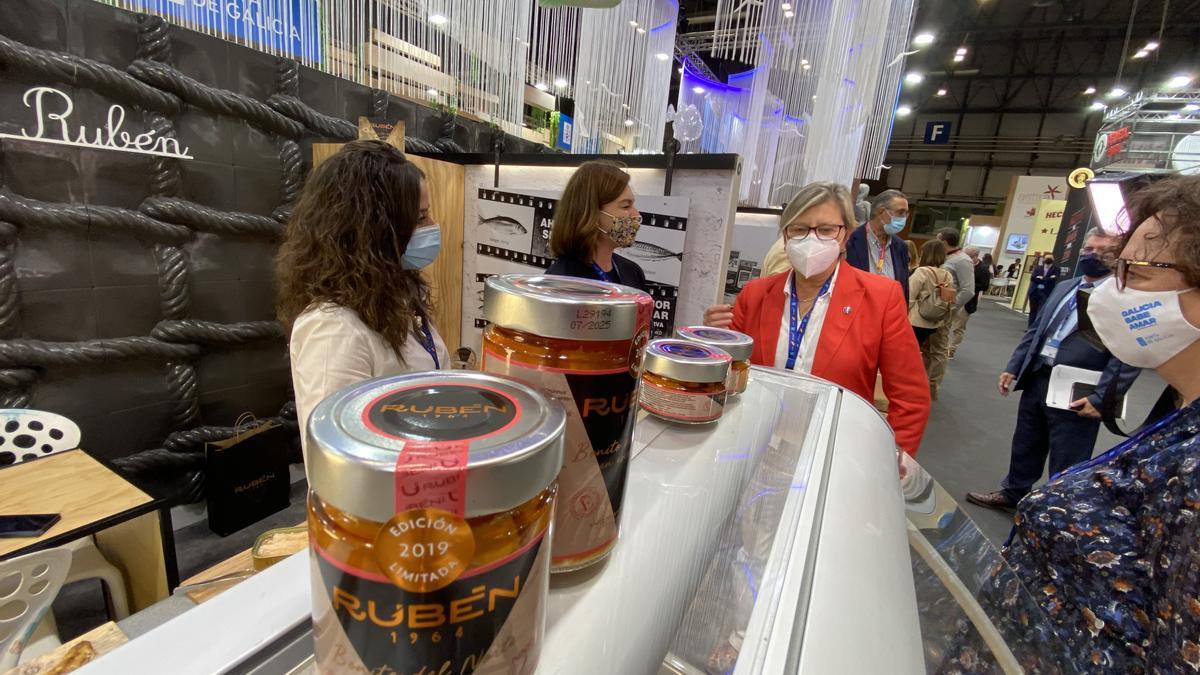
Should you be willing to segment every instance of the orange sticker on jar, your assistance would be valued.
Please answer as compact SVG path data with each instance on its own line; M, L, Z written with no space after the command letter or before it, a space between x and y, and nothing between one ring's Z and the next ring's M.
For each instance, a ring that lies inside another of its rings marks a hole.
M451 512L430 508L416 508L397 514L380 529L374 542L374 554L379 568L397 586L411 592L425 593L442 589L457 579L466 569L474 555L476 546L472 530L464 519Z

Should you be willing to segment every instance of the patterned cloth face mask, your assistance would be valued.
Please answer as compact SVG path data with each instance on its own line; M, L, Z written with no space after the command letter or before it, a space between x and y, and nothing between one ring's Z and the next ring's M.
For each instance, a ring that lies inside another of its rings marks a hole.
M636 240L636 236L640 228L641 222L641 216L615 216L603 211L599 211L613 220L609 230L600 229L612 239L618 248L624 248L632 246Z

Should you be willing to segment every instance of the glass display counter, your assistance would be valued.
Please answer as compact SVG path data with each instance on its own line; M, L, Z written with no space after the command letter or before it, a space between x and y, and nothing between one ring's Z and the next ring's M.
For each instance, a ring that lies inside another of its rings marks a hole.
M1031 597L1016 583L1015 595L990 602L978 591L1000 557L942 489L912 462L904 480L898 482L894 439L874 406L822 380L755 367L747 393L732 402L719 424L685 428L644 416L637 425L619 544L607 560L588 569L552 578L545 640L536 672L574 675L881 672L896 673L937 672L965 652L982 666L978 672L1019 672L1011 668L1035 662L1048 672L1071 671L1055 666L1053 638L1027 646L988 619L1019 605L1040 620ZM153 664L169 664L171 673L313 673L308 554L291 557L152 630L79 671L84 674L145 672Z

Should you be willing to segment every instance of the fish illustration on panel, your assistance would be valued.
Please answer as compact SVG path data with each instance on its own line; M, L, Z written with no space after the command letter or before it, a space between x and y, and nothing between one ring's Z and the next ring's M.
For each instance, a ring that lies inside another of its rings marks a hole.
M500 215L490 217L481 219L480 224L490 226L496 231L511 234L527 234L528 230L524 225L517 220L508 216Z
M664 260L672 258L682 261L683 252L674 252L660 246L650 243L640 241L636 241L631 247L626 250L630 256L636 258L647 261L653 261Z

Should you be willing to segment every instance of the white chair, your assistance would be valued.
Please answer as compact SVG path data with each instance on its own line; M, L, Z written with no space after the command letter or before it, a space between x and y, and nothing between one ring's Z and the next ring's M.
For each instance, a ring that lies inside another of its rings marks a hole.
M35 627L49 611L52 604L67 576L71 563L71 552L58 548L29 554L0 562L0 673L16 666L25 647Z
M80 447L81 431L72 420L51 412L28 409L0 409L0 456L6 452L13 454L0 457L0 465L30 461ZM92 537L85 537L62 546L71 554L70 570L63 584L94 578L103 582L108 613L113 620L123 619L130 613L127 587L121 572L107 560L96 546ZM53 616L39 626L39 635L56 635Z

